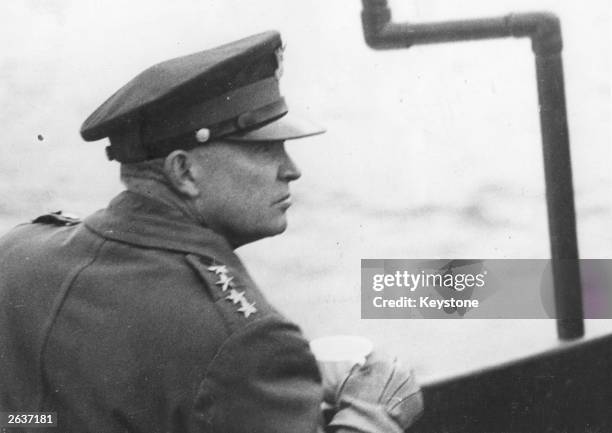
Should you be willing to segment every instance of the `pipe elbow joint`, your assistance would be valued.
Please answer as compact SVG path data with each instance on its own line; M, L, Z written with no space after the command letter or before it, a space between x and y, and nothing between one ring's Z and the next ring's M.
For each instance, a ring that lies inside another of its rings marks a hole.
M364 30L364 38L367 45L371 48L377 50L382 50L404 48L410 48L413 44L413 40L409 33L406 32L405 27L409 27L393 23L387 23L386 25L372 29L364 22L363 28Z
M412 46L412 40L409 36L409 25L404 25L392 23L392 14L387 4L387 0L362 0L363 10L361 15L364 37L366 43L370 48L378 50L401 48L406 48Z
M386 0L363 0L363 10L361 14L363 31L365 42L370 48L379 49L388 48L386 45L384 36L386 27L391 23L391 12L387 5Z
M563 48L561 26L560 20L555 14L548 12L534 12L536 13L513 14L508 17L510 27L513 35L517 37L528 36L531 38L533 51L537 55L557 54L561 52Z

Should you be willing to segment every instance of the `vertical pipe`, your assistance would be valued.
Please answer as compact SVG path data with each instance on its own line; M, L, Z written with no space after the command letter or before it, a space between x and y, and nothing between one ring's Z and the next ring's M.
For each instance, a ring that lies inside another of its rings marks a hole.
M386 0L363 0L362 20L365 39L369 46L376 49L408 48L412 45L504 37L509 36L531 38L536 64L541 129L543 146L547 204L555 297L558 337L563 340L578 338L584 335L584 330L574 204L562 62L562 42L560 21L554 14L543 12L512 14L507 17L419 24L411 23L394 23Z
M578 338L584 335L580 274L578 260L578 254L570 153L564 88L563 69L561 52L536 54L536 66L542 137L551 252L558 334L561 339L566 340Z

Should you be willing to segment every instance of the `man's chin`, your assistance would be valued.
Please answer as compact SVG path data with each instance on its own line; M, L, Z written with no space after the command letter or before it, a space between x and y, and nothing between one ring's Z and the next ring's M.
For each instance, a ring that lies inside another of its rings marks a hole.
M247 233L233 237L229 239L234 247L236 248L243 245L258 241L262 239L279 235L286 231L288 225L286 217L278 220L275 224L270 224L265 227L258 230Z
M265 237L269 237L274 236L281 234L286 231L287 227L288 227L288 223L286 218L282 218L279 222L272 227L271 228L269 232Z

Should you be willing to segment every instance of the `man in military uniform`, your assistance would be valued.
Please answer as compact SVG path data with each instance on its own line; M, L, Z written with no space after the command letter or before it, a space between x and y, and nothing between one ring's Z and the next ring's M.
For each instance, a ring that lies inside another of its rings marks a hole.
M286 210L290 205L289 183L301 174L285 151L284 141L320 133L321 129L292 118L278 88L282 45L279 33L267 32L212 49L158 64L139 75L112 96L84 122L81 132L85 141L109 137L108 158L121 162L121 177L127 188L106 207L81 221L56 213L42 216L9 232L0 242L0 411L56 411L59 432L230 432L400 431L410 425L422 409L421 396L409 370L373 354L362 368L356 367L332 390L325 421L321 415L322 389L318 366L298 327L281 316L264 298L233 251L242 245L286 230Z

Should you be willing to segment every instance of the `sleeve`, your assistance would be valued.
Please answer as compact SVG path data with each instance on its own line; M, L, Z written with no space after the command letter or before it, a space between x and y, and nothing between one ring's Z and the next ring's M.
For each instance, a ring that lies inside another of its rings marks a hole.
M296 326L277 317L268 317L250 323L232 335L222 346L209 366L197 394L194 410L196 418L204 431L223 433L315 433L319 424L322 390L319 370L307 343Z

